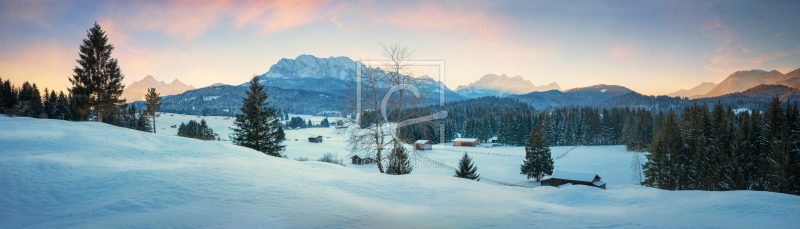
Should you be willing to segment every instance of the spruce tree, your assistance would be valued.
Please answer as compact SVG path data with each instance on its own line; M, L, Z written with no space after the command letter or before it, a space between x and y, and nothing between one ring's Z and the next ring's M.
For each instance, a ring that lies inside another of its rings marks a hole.
M56 110L57 110L56 117L57 119L66 120L71 120L69 110L69 103L67 98L63 91L60 91L57 99L57 103Z
M161 100L160 94L156 93L156 89L154 88L149 88L147 93L146 96L146 114L152 118L152 123L153 133L156 133L156 117L159 116L157 112L160 108L161 104L160 100Z
M413 169L409 159L409 155L407 150L401 145L395 142L394 147L390 153L389 158L389 164L385 174L396 175L402 175L411 173Z
M254 149L271 156L282 157L281 153L286 146L281 144L284 139L278 136L277 125L277 111L268 106L266 90L265 90L258 77L254 77L249 83L249 88L246 92L246 97L243 98L243 104L241 108L241 114L237 114L234 123L235 128L230 128L233 132L230 137L234 144Z
M669 190L680 190L679 181L681 175L675 174L682 168L674 166L678 163L675 160L682 150L683 145L678 124L677 117L674 112L670 109L664 122L664 128L655 138L650 148L650 153L646 155L648 160L643 167L645 178L642 184L646 186Z
M38 118L43 112L43 106L42 97L40 96L40 92L35 83L34 83L32 87L32 90L30 96L30 108L28 111L28 116L31 117Z
M49 119L56 119L59 117L57 117L59 112L58 107L59 109L59 102L55 92L52 89L47 100L47 104L45 108L46 112L47 115Z
M464 178L479 181L480 179L480 175L476 173L478 167L473 164L471 156L470 158L467 153L464 153L463 157L462 158L459 162L459 169L455 171L455 177Z
M84 115L88 109L94 109L97 113L98 121L102 122L103 112L104 109L110 109L114 106L125 101L118 99L122 93L124 86L121 82L124 76L121 72L117 59L110 57L115 47L108 42L108 38L105 33L97 23L87 32L87 38L83 40L79 50L78 66L75 67L73 76L69 79L73 86L69 90L75 98L76 106Z
M538 126L532 130L528 136L526 144L525 143L526 156L521 167L521 174L526 175L528 179L535 178L538 182L545 176L552 175L554 167L550 149L547 145L547 140L542 134Z

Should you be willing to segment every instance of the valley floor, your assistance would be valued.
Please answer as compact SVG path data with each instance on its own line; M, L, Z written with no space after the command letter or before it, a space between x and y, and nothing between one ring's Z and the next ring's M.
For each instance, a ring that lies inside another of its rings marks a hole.
M174 136L169 126L194 117L162 116L157 123L159 133L155 134L116 127L101 123L0 117L0 228L37 228L66 227L89 228L127 227L131 228L214 227L218 228L267 227L386 227L390 228L431 227L492 227L515 228L553 227L693 228L721 227L728 228L792 228L800 224L800 197L777 193L746 191L717 192L699 191L665 191L632 184L630 164L633 153L625 151L623 146L553 147L553 158L568 153L555 161L555 169L599 174L608 184L608 191L584 186L540 187L518 173L525 152L523 147L471 148L455 148L441 145L420 155L455 167L464 150L469 150L482 177L533 188L504 186L483 180L479 182L452 177L453 171L443 167L419 165L410 175L392 176L377 173L377 168L352 166L343 139L330 128L312 128L287 131L287 159L270 157L249 149L232 145L229 141L202 141ZM301 156L314 160L328 152L335 153L346 161L347 167L313 161L302 162L293 160ZM205 117L215 131L224 137L229 131L222 117ZM307 136L324 135L324 143L308 143Z

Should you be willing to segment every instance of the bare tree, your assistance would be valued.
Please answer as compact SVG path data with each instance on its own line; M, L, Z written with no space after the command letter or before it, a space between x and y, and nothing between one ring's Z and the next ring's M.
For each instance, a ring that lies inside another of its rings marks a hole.
M426 80L420 70L413 65L412 56L414 51L398 44L382 45L382 56L390 60L380 61L361 60L357 62L356 71L352 73L353 81L344 98L347 113L352 115L346 119L351 128L346 129L347 141L351 152L363 152L365 157L374 156L380 173L385 173L383 162L384 158L383 151L391 146L402 146L403 140L399 138L398 127L419 122L417 118L418 114L409 114L405 109L422 104L427 96L425 88ZM389 161L390 166L395 162Z
M632 181L637 184L641 185L641 184L644 180L643 172L642 167L643 163L641 158L642 156L640 152L634 152L634 153L631 164L632 174Z

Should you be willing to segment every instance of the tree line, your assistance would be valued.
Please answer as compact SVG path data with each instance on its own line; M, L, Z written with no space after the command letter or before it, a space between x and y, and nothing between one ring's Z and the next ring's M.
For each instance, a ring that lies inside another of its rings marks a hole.
M704 105L696 105L686 108L679 114L670 110L663 119L662 129L658 131L649 147L648 162L644 164L644 185L669 190L707 190L714 191L737 190L751 190L787 193L796 195L800 194L800 111L796 102L783 103L776 96L763 113L758 110L736 113L729 107L718 104L711 109Z

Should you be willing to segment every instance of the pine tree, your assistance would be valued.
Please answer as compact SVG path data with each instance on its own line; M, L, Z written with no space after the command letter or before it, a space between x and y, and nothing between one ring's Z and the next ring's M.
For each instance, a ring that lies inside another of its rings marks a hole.
M389 156L389 164L385 174L395 175L399 175L410 174L413 169L412 165L410 163L408 151L403 146L398 143L394 143L394 146Z
M57 119L66 120L71 120L71 113L69 113L69 103L67 98L63 91L60 91L58 95L57 102L56 111L57 109L56 117Z
M151 126L149 122L150 122L143 110L141 111L139 111L138 116L136 123L136 129L141 131L148 132L152 132Z
M156 133L156 117L160 115L157 113L161 106L161 101L160 103L161 98L159 93L156 93L156 89L154 88L149 88L147 93L146 96L146 114L152 118L152 125L153 133Z
M58 107L59 109L59 102L55 92L52 89L47 100L47 104L45 106L46 113L49 119L56 119L59 117L57 117L59 112Z
M650 148L650 153L646 155L648 160L643 167L644 171L645 179L641 184L652 187L669 190L682 189L678 186L680 175L675 173L682 168L674 166L677 164L675 160L682 150L683 145L678 126L677 117L674 112L670 109L664 122L664 128L655 138Z
M4 98L1 102L3 103L5 108L14 108L18 101L18 91L13 88L9 80L8 79L4 82L2 82L2 90L4 94Z
M554 169L550 149L547 145L547 141L540 131L539 127L535 127L529 134L525 145L526 155L525 159L521 167L521 174L526 175L528 179L535 178L538 182L545 176L552 175Z
M241 108L241 114L237 114L234 123L235 127L230 129L234 132L230 136L234 144L254 149L265 154L272 156L280 157L285 146L281 144L284 139L278 136L277 127L277 111L268 106L266 90L265 90L258 77L254 77L249 83L249 88L246 92L246 97L243 98L243 104Z
M34 83L32 87L32 90L30 96L30 108L27 116L37 118L43 113L43 106L42 97L40 96L40 92L35 83Z
M455 177L464 178L479 181L480 179L480 175L476 173L477 169L477 165L475 167L471 157L469 157L467 153L464 153L463 157L462 158L459 162L459 169L455 171Z
M83 114L89 109L96 109L98 120L102 122L103 111L125 101L119 99L124 87L121 82L124 77L119 67L117 59L110 57L115 47L108 42L108 38L105 33L96 22L93 27L87 32L87 38L84 39L80 47L80 59L76 61L80 64L74 68L74 75L69 79L73 86L69 90L75 98L76 106Z

